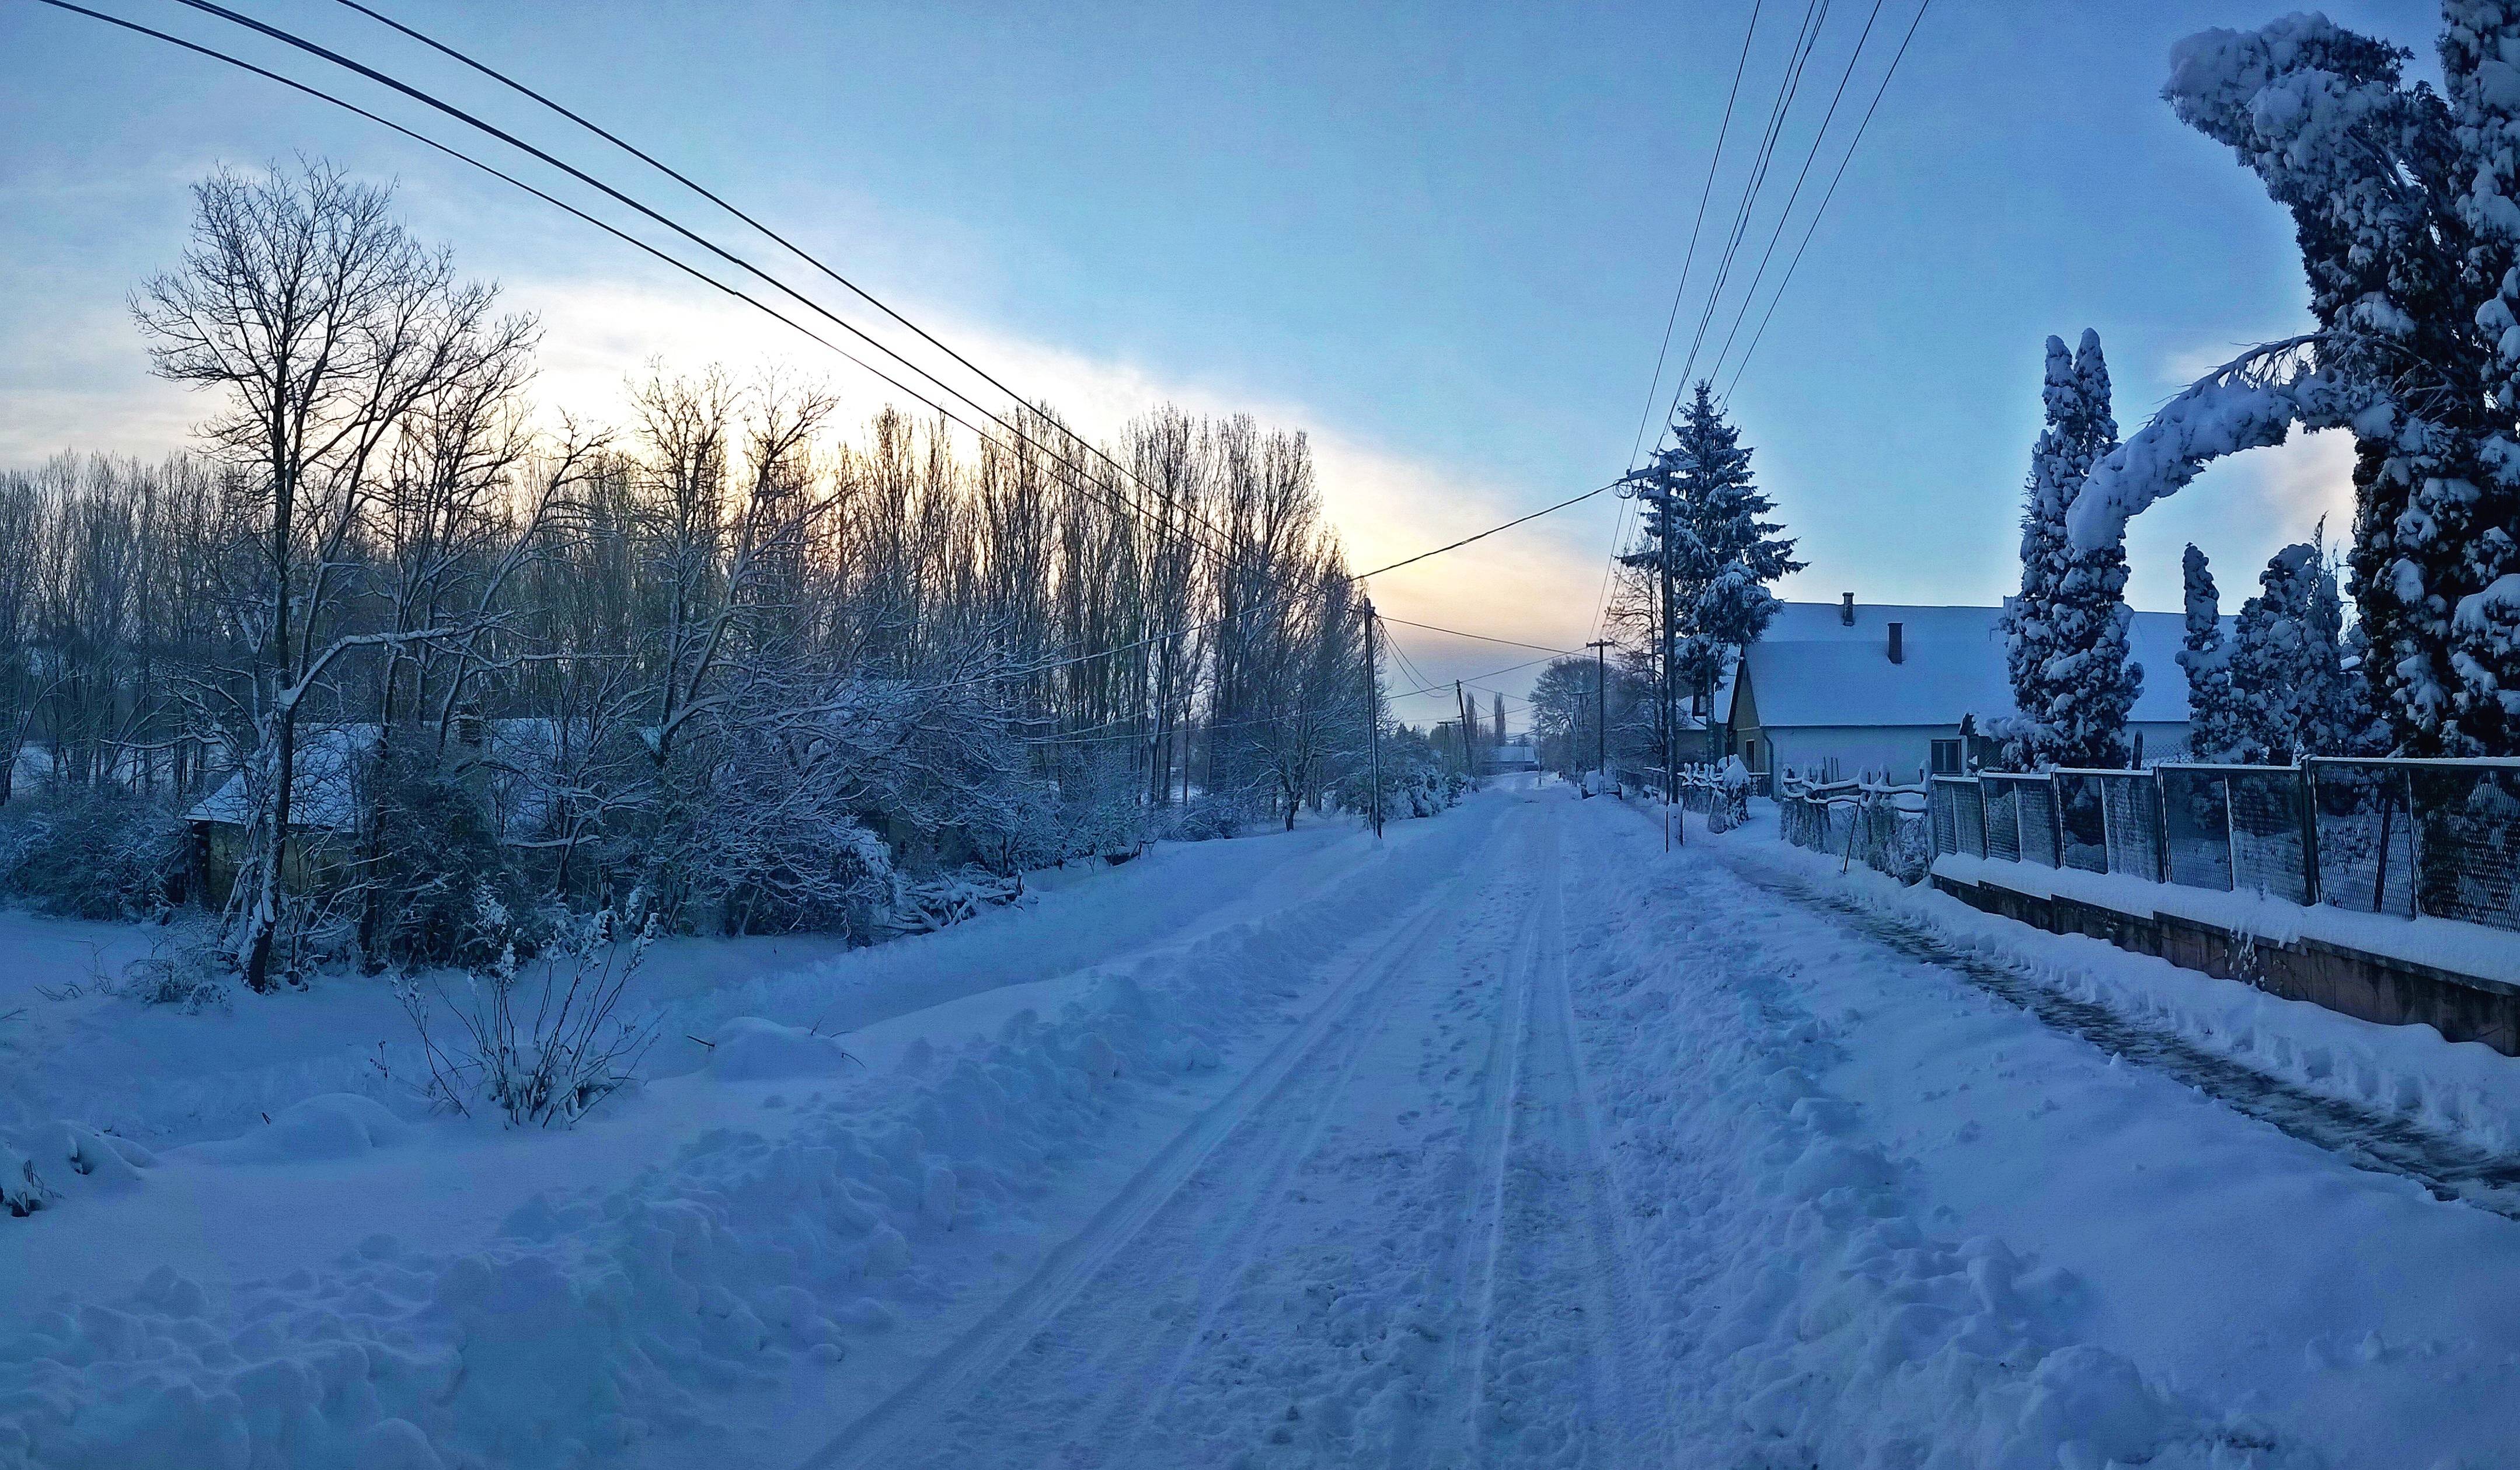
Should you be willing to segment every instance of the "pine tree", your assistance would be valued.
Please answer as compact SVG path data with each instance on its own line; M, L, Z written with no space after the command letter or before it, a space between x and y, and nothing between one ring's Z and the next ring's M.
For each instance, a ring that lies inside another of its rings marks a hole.
M1702 380L1673 424L1674 440L1632 479L1646 507L1642 541L1622 560L1658 579L1664 536L1670 536L1672 578L1671 649L1675 688L1708 694L1730 661L1764 633L1779 605L1769 585L1804 565L1792 559L1795 539L1780 535L1782 526L1766 518L1775 506L1756 485L1750 470L1751 453L1715 401L1710 383Z
M2290 545L2273 556L2261 578L2261 594L2245 602L2238 617L2229 668L2230 692L2236 714L2232 758L2248 763L2284 764L2299 754L2349 754L2362 744L2369 720L2345 665L2347 644L2335 575L2318 543Z
M2108 375L2096 333L2087 330L2070 355L2059 337L2048 338L2044 397L2048 423L2036 446L2022 512L2022 590L2005 610L2006 655L2018 715L1999 728L2010 765L2116 766L2127 760L2125 721L2141 687L2141 668L2129 662L2123 593L2127 574L2122 545L2077 552L2066 534L2065 515L2092 468L2118 444Z
M2189 707L2189 753L2192 759L2214 763L2232 760L2239 738L2231 691L2230 647L2219 613L2219 594L2205 555L2192 543L2186 546L2182 561L2185 618L2182 651L2177 656L2187 680Z

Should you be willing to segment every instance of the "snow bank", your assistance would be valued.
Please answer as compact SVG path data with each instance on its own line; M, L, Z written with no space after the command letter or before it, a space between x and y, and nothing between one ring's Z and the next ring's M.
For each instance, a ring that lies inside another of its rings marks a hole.
M757 1081L837 1077L850 1068L862 1065L834 1037L823 1036L806 1029L786 1026L760 1017L745 1016L730 1022L712 1039L707 1071L721 1081Z
M1606 1076L1627 1191L1654 1231L1661 1278L1688 1283L1667 1306L1663 1331L1685 1431L1678 1462L1695 1464L2048 1467L2284 1465L2315 1462L2275 1448L2263 1427L2203 1408L2085 1337L2086 1294L2078 1279L1989 1235L1938 1236L1901 1158L1871 1136L1859 1106L1831 1091L1825 1080L1855 1043L1846 1020L1821 1016L1787 965L1832 953L1825 929L1778 924L1776 913L1744 911L1708 868L1708 852L1732 861L1736 844L1722 836L1662 858L1604 867L1623 875L1602 896L1606 984L1577 995L1595 1075Z
M231 1140L191 1145L191 1154L221 1163L294 1163L345 1159L401 1142L410 1135L410 1128L376 1099L353 1093L324 1093L283 1109L261 1130Z
M1341 857L1346 879L1323 896L1090 974L1052 1015L1019 1009L992 1037L904 1049L897 1064L874 1073L841 1060L837 1042L762 1016L741 1016L707 1033L718 1045L703 1077L673 1085L751 1089L759 1126L714 1128L686 1143L668 1165L610 1185L536 1195L480 1242L376 1235L323 1269L209 1286L163 1270L126 1295L83 1283L58 1309L0 1325L0 1466L557 1466L639 1456L681 1462L690 1444L723 1445L759 1427L736 1416L745 1395L790 1394L828 1404L838 1374L865 1376L855 1352L908 1313L932 1313L958 1286L929 1257L959 1234L1028 1240L1036 1201L1108 1143L1147 1097L1280 1021L1314 970L1417 892L1410 842ZM239 1141L181 1150L202 1165L333 1159L395 1144L400 1125L365 1097L314 1097Z
M1928 887L1908 888L1868 870L1841 873L1836 863L1773 840L1728 849L1726 860L1827 881L1858 905L1928 932L1960 953L1996 963L2027 980L2102 1007L2125 1020L2170 1034L2314 1092L2403 1115L2430 1129L2498 1152L2520 1151L2520 1064L2478 1042L2451 1043L2430 1027L2377 1025L2077 935L2053 935L1973 908ZM2411 929L2413 921L2121 879L2147 895L2169 893L2189 908L2157 907L2211 922L2263 921L2258 905L2292 918L2300 927L2291 931L2272 922L2260 931L2278 939L2311 933L2366 948L2360 920ZM2124 909L2124 894L2101 891L2112 876L2007 864L2037 870L2059 893ZM2494 975L2507 973L2520 945L2501 937L2460 959Z

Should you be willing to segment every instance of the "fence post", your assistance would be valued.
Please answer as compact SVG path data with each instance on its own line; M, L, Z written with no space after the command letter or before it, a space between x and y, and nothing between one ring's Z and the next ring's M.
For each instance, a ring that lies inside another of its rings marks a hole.
M2301 759L2298 796L2301 804L2299 814L2304 855L2304 907L2316 907L2319 902L2321 888L2318 835L2315 758L2305 756Z
M2102 823L2103 871L2113 872L2116 853L2113 837L2113 824L2110 817L2110 803L2107 797L2108 785L2104 777L2095 781L2100 801Z
M2421 916L2424 912L2422 889L2423 874L2422 826L2413 797L2412 767L2400 767L2405 782L2409 853L2409 869L2408 877L2410 916Z
M2169 854L2168 808L2166 789L2159 766L2148 768L2155 793L2152 825L2154 829L2154 847L2156 856L2157 881L2167 884L2170 880L2168 861Z
M2231 784L2228 774L2225 773L2215 778L2222 783L2227 823L2227 890L2234 892L2240 891L2238 865L2239 847L2236 840L2236 824L2231 796Z

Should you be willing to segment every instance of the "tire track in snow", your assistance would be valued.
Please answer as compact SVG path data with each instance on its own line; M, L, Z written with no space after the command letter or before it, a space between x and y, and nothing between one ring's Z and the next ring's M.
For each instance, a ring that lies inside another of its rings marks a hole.
M1342 1026L1358 1049L1373 1028L1362 1013L1369 1002L1408 969L1418 945L1447 913L1440 890L1401 923L1226 1095L1192 1120L1079 1232L1054 1251L1035 1274L912 1379L805 1462L809 1470L850 1466L893 1468L922 1450L922 1432L1003 1369L1136 1239L1227 1139L1281 1100ZM1499 844L1493 837L1477 850L1481 867ZM1301 1161L1280 1151L1286 1168Z
M1751 886L1816 913L1906 958L1952 973L1977 989L2029 1013L2052 1030L2078 1037L2095 1047L2156 1070L2247 1116L2345 1159L2359 1169L2411 1179L2440 1200L2466 1203L2509 1219L2520 1220L2520 1161L2426 1130L2402 1115L2375 1110L2309 1090L2164 1030L2144 1026L2096 1003L2056 991L2020 968L1963 950L1922 925L1911 924L1800 879L1759 873L1728 861L1724 869Z

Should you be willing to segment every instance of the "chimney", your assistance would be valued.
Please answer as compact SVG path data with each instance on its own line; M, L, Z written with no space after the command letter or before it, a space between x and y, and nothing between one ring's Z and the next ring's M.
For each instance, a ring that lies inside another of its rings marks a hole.
M1904 663L1904 623L1897 621L1887 623L1888 633L1888 657L1890 662L1897 664Z
M1855 594L1846 591L1842 594L1841 622L1843 626L1852 627L1855 623Z

